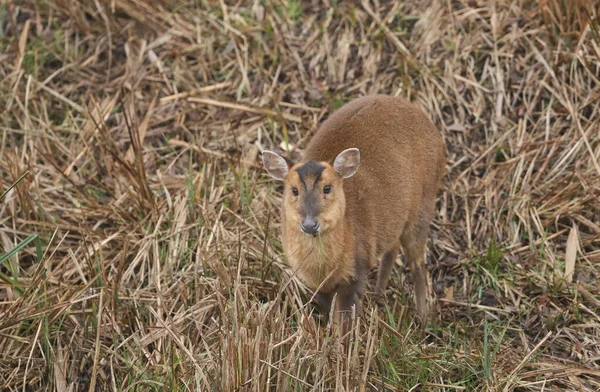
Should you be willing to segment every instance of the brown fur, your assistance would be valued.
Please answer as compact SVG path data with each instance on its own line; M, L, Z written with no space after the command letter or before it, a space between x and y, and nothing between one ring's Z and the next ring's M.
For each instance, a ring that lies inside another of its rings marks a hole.
M369 269L378 265L378 259L382 258L375 292L383 294L401 244L412 271L417 312L424 319L427 315L432 294L430 280L424 261L429 226L435 212L435 200L445 169L445 150L442 137L422 111L399 97L376 95L357 99L341 108L325 121L308 145L303 161L293 166L285 177L285 190L282 215L284 247L289 264L296 269L298 276L314 291L320 286L319 300L326 311L333 295L337 292L336 310L348 311L359 302ZM302 180L296 170L309 160L318 162L325 167L314 186L321 194L319 220L321 227L320 235L314 237L306 235L300 230L302 192L308 192L316 177ZM349 148L358 148L360 152L360 166L352 177L344 179L331 167L338 153ZM320 191L325 184L331 184L331 193L327 195ZM295 197L290 190L297 187L301 196ZM330 280L323 281L332 272Z

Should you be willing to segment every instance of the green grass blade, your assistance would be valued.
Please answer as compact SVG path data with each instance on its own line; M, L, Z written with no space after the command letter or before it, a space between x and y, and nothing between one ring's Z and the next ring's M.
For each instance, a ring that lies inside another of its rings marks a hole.
M12 256L24 248L33 241L37 240L36 244L36 248L38 259L38 263L41 258L41 245L39 241L39 236L32 234L14 248L4 255L0 256L0 265L1 265Z
M4 198L5 195L12 189L17 185L28 175L29 175L29 171L27 171L14 183L5 191L0 195L0 199Z

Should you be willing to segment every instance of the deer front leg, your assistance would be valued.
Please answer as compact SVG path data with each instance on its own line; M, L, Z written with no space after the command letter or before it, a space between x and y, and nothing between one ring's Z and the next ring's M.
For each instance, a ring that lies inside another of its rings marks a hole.
M351 330L353 319L357 317L359 313L360 301L364 284L361 280L355 280L350 283L342 286L338 288L334 311L334 318L335 326L340 327L340 331L344 335Z
M327 321L330 313L332 300L334 295L331 293L325 293L320 291L314 294L314 301L318 307L319 311L319 318L323 321Z

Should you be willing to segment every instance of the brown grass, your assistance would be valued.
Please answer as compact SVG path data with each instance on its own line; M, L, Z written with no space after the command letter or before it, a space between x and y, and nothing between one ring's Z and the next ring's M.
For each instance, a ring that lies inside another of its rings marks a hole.
M9 0L0 4L0 194L28 172L0 203L0 254L19 250L0 265L0 389L9 391L284 390L385 390L598 391L600 387L600 115L600 39L598 12L591 1L533 0L392 2L267 0L263 1ZM440 198L428 258L439 301L439 313L425 331L415 327L409 283L400 267L394 274L384 308L367 300L348 352L311 311L309 294L284 265L278 230L279 190L262 171L258 157L261 148L280 149L296 160L318 124L345 101L370 93L403 95L420 105L439 127L447 143L449 172Z

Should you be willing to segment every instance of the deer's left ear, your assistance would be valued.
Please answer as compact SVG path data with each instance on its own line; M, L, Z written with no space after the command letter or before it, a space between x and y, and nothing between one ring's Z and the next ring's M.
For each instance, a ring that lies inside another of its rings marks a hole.
M350 148L341 152L336 158L333 166L336 172L339 173L342 178L348 178L353 176L356 172L360 164L360 151L356 148Z

